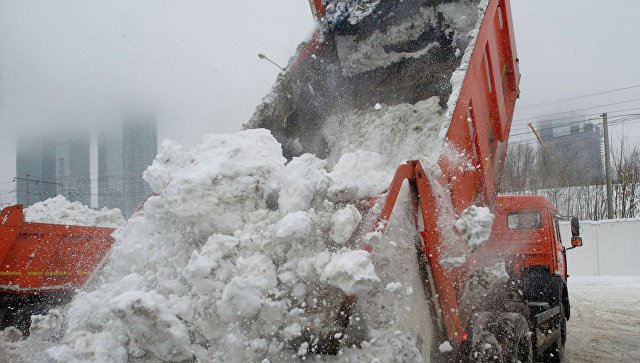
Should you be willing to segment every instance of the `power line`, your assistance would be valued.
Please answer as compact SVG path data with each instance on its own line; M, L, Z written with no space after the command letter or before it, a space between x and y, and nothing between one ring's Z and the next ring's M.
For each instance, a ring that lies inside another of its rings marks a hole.
M636 98L638 99L633 99L629 100L606 104L578 109L567 111L549 114L533 117L515 120L513 121L515 122L526 121L530 121L536 118L546 117L553 116L582 111L600 108L610 106L636 102L640 101L640 98Z
M534 104L526 105L517 108L517 110L524 110L543 106L556 104L595 96L626 90L637 88L640 88L640 84L638 85L634 85L615 89L577 96L560 99L547 101Z

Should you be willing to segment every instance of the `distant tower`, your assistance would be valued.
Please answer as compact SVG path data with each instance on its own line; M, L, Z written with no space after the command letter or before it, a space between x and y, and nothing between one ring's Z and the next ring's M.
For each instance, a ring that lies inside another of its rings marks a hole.
M157 124L154 114L139 114L129 116L122 124L121 129L103 130L98 136L98 199L99 207L120 208L125 217L129 217L144 200L151 191L147 184L142 177L144 171L153 161L157 153Z
M16 154L16 185L17 203L28 206L55 196L57 194L55 142L39 136L27 136L19 139Z
M151 191L149 187L142 177L143 173L146 169L153 161L157 153L157 125L155 116L151 115L139 115L130 118L123 123L122 132L123 156L124 182L124 198L123 212L126 216L130 216Z
M114 208L118 208L122 210L124 202L123 180L124 180L123 158L122 127L109 127L99 131L97 140L98 146L98 208L106 207L110 209Z
M78 201L87 206L91 206L91 188L90 165L90 133L87 131L70 131L61 134L57 137L55 157L56 161L53 165L56 170L57 178L57 194L62 194L70 201Z

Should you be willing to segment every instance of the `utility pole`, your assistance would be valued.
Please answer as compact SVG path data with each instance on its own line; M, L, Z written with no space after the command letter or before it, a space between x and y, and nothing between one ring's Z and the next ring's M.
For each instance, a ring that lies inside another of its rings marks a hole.
M607 113L603 113L602 116L603 121L604 141L605 165L606 188L607 194L607 213L608 219L614 219L613 198L613 191L611 170L610 159L610 151L608 127L608 120Z
M25 185L25 191L27 203L26 203L28 207L30 204L30 200L29 183L29 174L26 174Z

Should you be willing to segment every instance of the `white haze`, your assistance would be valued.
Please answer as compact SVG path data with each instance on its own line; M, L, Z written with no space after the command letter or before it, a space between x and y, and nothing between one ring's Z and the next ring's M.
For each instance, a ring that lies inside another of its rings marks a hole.
M235 131L247 120L262 96L266 95L278 72L274 66L257 58L257 53L264 52L281 64L286 63L298 43L310 34L313 24L307 0L278 0L267 2L252 0L125 1L121 0L0 0L0 194L15 188L9 182L15 173L15 142L20 131L70 124L117 123L126 112L155 112L158 118L160 139L171 137L187 145L194 145L203 133ZM639 2L623 1L568 0L560 2L548 0L511 0L522 76L520 106L633 85L640 84L640 52L634 48ZM545 107L516 111L513 139L530 138L526 124L535 116L640 98L639 89ZM640 106L640 101L587 112L592 114ZM633 124L624 129L613 128L612 138L625 134Z
M305 0L280 0L269 2L250 0L131 1L63 0L0 0L0 138L0 183L10 181L15 174L15 146L19 134L45 128L77 127L120 122L127 113L153 112L157 115L160 139L171 137L189 145L197 142L203 133L237 131L274 82L278 69L257 57L258 52L265 53L281 64L285 64L299 42L311 34L313 23L308 4ZM9 184L0 184L0 193L14 187Z

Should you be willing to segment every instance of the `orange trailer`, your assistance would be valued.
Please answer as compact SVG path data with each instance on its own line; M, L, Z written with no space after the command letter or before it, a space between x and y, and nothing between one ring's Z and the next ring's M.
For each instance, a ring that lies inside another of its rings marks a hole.
M23 217L23 206L19 204L3 209L0 215L0 328L13 325L24 331L28 328L30 315L45 312L48 308L67 302L75 292L85 284L92 273L104 258L114 242L112 235L114 228L24 222Z

